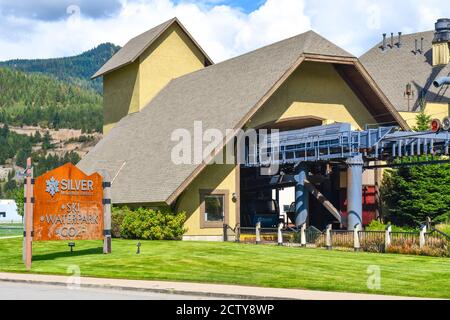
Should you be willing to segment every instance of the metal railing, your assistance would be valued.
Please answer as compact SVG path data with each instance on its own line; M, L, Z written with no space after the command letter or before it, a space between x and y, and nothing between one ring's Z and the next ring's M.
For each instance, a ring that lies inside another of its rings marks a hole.
M360 251L382 253L387 252L392 253L419 254L435 256L450 257L450 236L432 227L428 233L424 224L420 231L404 232L392 231L390 226L384 231L367 231L361 230L361 226L357 225L353 231L345 230L332 230L331 224L323 231L313 227L290 228L280 224L278 228L262 228L259 223L256 227L243 227L237 226L233 229L228 226L224 225L224 239L228 239L230 229L235 235L235 241L247 243L288 245L299 246L311 246L321 248L326 248L330 250L333 248Z
M446 241L450 241L450 235L447 234L434 227L431 227L431 232L429 233L434 233L440 235L440 236L445 238L446 239L448 240Z
M420 244L420 233L418 232L391 232L391 246L411 246L415 245L419 246Z
M260 243L262 244L277 243L278 237L277 232L278 234L278 228L259 228L259 232L257 227L240 227L240 242L247 243ZM259 238L258 236L259 233Z
M381 253L385 252L386 232L384 231L359 231L358 234L360 242L361 248L363 251L368 252L372 252Z
M310 245L314 245L318 242L319 242L323 241L325 244L324 232L314 227L308 227L306 230L306 243Z
M241 230L240 224L238 224L233 228L227 224L224 224L223 227L223 238L224 242L228 242L231 236L232 237L233 235L235 243L236 242L240 242L240 238Z
M345 159L362 153L366 159L390 161L395 158L409 157L424 155L449 155L450 133L414 132L397 131L396 127L380 127L376 129L368 129L364 131L354 131L348 123L336 124L270 134L260 134L258 139L259 143L248 146L246 156L246 166L252 167L277 163L282 164L297 164L303 162L308 162Z
M353 248L354 244L354 233L353 231L341 230L332 230L331 233L331 243L332 247L349 248Z

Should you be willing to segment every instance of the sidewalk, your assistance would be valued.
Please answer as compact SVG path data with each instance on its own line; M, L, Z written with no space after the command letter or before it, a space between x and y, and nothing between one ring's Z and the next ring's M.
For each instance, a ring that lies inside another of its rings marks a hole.
M307 300L424 300L420 298L415 298L373 295L367 294L343 293L316 291L289 289L281 289L252 287L229 285L207 284L175 282L108 279L81 277L81 287L102 288L142 291L176 294L206 296L219 298L256 299L284 299ZM0 273L0 281L57 285L65 285L74 278L63 276L26 274Z

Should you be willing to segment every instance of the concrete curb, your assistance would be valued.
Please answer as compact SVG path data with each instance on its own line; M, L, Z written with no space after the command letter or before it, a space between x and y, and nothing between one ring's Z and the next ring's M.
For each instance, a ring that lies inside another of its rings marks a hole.
M288 289L283 289L252 287L227 285L155 281L128 280L120 279L108 279L85 277L81 277L81 287L86 288L92 288L111 289L128 291L147 292L208 297L222 299L261 300L352 300L360 301L363 300L430 300L422 298L401 297L350 293L344 293ZM0 273L0 281L9 282L48 285L66 286L70 277L62 276L27 274Z
M274 297L268 297L236 295L232 294L221 294L206 292L200 292L182 291L174 289L156 289L144 288L130 287L110 285L102 285L80 283L82 288L101 289L110 289L122 291L142 292L157 293L165 294L182 295L216 298L221 299L227 299L250 300L286 300ZM21 283L27 284L44 285L52 285L61 287L65 287L67 285L66 283L56 282L36 281L32 280L21 280L1 279L0 277L0 282Z

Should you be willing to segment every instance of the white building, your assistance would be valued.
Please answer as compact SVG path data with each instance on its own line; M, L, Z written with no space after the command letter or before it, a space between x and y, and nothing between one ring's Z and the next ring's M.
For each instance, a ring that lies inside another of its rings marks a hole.
M22 218L18 213L17 206L14 200L0 200L0 223L11 223L15 222L20 223L22 222Z

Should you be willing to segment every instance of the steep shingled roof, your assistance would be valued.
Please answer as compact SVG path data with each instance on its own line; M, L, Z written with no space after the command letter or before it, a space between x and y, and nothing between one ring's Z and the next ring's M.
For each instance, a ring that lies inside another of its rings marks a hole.
M411 83L413 89L415 94L410 103L410 111L417 111L419 107L419 98L423 95L428 102L439 102L450 103L450 91L447 86L440 88L435 88L432 83L437 78L450 75L450 65L434 67L432 65L432 42L434 35L434 31L427 32L417 33L402 36L402 44L399 49L396 44L393 48L388 47L385 51L381 50L382 43L380 43L363 55L360 60L364 66L397 110L402 111L408 111L408 101L404 95L407 83ZM423 54L415 53L415 40L417 40L419 49L421 45L421 38L423 38Z
M91 78L94 79L101 76L118 69L135 61L142 55L144 51L148 48L171 26L176 22L203 54L210 64L214 64L212 60L195 40L177 18L173 18L139 35L127 42L127 44L122 48L95 73Z
M171 150L176 143L171 141L171 133L178 128L185 128L193 132L194 121L202 121L203 130L211 128L222 130L241 128L251 116L303 61L307 55L318 58L342 60L349 64L356 63L357 59L314 32L311 31L172 80L142 111L123 118L112 130L78 165L83 171L90 172L103 169L107 169L113 179L112 190L113 202L118 204L143 203L171 203L177 193L187 185L194 175L202 170L202 166L192 165L174 165L171 159Z

